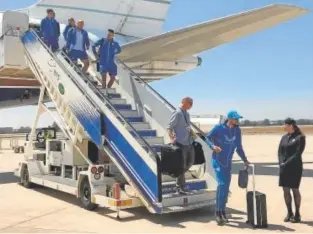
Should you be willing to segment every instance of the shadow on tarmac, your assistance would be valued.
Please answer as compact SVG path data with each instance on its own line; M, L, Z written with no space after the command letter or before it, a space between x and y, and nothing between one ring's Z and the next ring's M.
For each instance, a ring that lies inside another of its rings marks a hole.
M13 172L0 172L0 185L3 184L17 183L19 182L19 178L15 176Z
M183 212L166 214L162 215L151 214L145 207L140 207L138 208L134 208L123 211L120 212L120 218L121 219L117 220L116 215L116 211L105 208L97 208L94 212L106 218L109 218L121 223L126 223L131 222L136 220L145 219L152 223L160 225L164 227L182 228L181 229L187 228L184 223L192 222L203 223L204 225L211 222L215 222L214 212L214 208L206 208L194 210ZM44 195L69 203L76 206L80 206L80 202L77 198L72 195L51 189L39 186L35 186L33 189L37 192L41 193ZM245 220L246 213L239 210L233 209L227 209L228 216L230 223L225 226L241 229L254 229L248 224L246 224L246 218ZM266 230L285 231L295 231L294 229L288 228L282 225L270 224ZM312 226L313 222L302 222L308 225Z
M162 215L151 214L145 207L129 209L125 212L121 210L120 215L121 219L117 221L125 223L141 219L145 219L153 223L161 225L165 227L186 228L186 226L182 223L195 222L206 224L210 222L215 222L214 212L214 208L207 208L177 213L173 213ZM34 186L34 190L45 195L71 204L76 206L80 206L80 201L75 196L51 189L39 186ZM245 220L242 216L246 216L246 213L239 210L232 209L228 209L230 223L226 225L228 226L241 229L253 229L250 225L246 224ZM256 175L271 175L276 176L278 173L278 168L268 166L277 165L274 163L256 163ZM0 172L0 184L18 183L20 179L14 176L13 172ZM116 211L111 210L104 208L98 208L93 212L95 212L102 216L116 220ZM266 230L285 231L295 231L294 229L288 228L282 225L270 224ZM237 174L240 169L244 168L243 163L233 163L233 173ZM313 177L313 170L305 169L303 173L305 177ZM313 227L313 221L303 221L302 223L307 225Z

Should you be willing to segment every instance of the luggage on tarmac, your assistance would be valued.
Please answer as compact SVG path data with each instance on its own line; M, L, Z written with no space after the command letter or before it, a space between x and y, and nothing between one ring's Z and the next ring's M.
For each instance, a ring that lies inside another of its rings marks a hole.
M265 228L268 226L267 219L266 195L263 193L256 191L255 190L256 210L256 221L257 219L256 225L254 225L254 227L261 228ZM248 223L253 224L254 224L254 213L253 196L253 191L249 191L247 194L247 209Z
M165 145L161 146L161 171L162 173L173 177L177 177L183 173L184 172L183 163L183 159L181 149L177 146L170 144L169 145Z
M199 165L205 163L205 158L204 153L202 147L202 146L199 142L195 141L194 140L193 145L195 153L195 158L194 165Z
M247 185L246 190L247 210L247 223L252 225L255 228L266 228L268 227L267 216L267 212L266 195L263 193L259 192L255 190L255 170L254 165L251 165L252 169L252 183L253 187L252 191L248 191Z

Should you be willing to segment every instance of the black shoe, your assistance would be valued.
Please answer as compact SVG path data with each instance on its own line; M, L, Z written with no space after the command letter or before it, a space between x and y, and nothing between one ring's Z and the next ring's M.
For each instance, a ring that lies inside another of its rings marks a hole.
M299 215L294 215L296 216L292 217L291 222L294 223L300 223L301 221L301 216Z
M221 215L222 218L225 223L229 223L229 221L226 216L226 213L224 212L222 212Z
M219 226L221 226L225 224L225 221L224 221L222 216L220 212L217 212L216 215L216 221Z
M293 220L294 216L292 213L288 213L284 220L284 222L289 222Z

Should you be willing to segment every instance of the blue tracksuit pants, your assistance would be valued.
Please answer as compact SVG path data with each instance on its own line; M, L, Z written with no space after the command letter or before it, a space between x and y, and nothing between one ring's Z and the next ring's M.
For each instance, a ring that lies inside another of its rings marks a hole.
M231 180L231 163L227 164L229 165L221 165L217 159L212 159L212 164L216 174L218 185L217 189L216 206L216 211L225 211L226 207L226 203L229 191L230 184Z
M58 42L58 38L54 37L47 37L49 38L44 38L44 41L47 46L54 52L58 50L59 46Z

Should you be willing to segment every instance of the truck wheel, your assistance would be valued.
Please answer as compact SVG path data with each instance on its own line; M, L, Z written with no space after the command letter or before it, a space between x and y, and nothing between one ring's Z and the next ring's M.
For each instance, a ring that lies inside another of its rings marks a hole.
M20 153L24 153L24 147L20 147Z
M81 181L80 192L80 200L83 207L84 208L90 211L91 211L98 207L97 204L92 203L91 200L91 190L89 182L87 178L85 178Z
M30 182L28 169L27 166L24 166L21 173L21 184L26 188L30 188L32 187L32 183Z
M17 147L18 148L14 148L14 153L19 153L19 148Z

